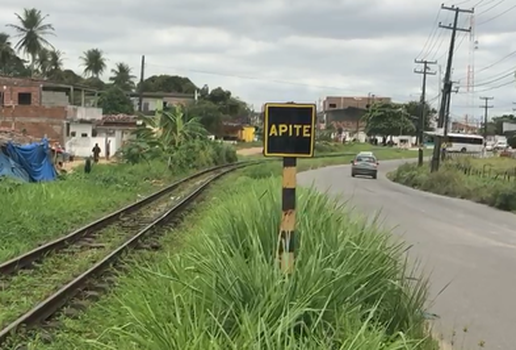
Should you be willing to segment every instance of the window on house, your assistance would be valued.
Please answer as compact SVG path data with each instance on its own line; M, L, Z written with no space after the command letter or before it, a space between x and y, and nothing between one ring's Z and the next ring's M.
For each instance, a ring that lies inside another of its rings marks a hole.
M97 130L92 130L92 137L97 137L97 134L98 136Z
M88 134L86 133L81 133L81 137L88 137Z
M330 103L329 106L329 108L336 108L337 107L335 103Z
M71 131L70 134L71 137L76 137L76 131Z
M31 105L32 103L32 95L31 93L21 92L19 93L18 94L18 104L21 105Z
M68 123L66 123L66 136L69 137L70 137L70 124Z
M144 102L142 108L143 112L148 112L149 110L149 102Z

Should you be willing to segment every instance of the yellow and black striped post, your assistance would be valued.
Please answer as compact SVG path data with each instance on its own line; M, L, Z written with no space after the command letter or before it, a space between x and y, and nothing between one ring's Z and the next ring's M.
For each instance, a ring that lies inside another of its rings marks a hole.
M295 213L296 201L296 187L297 159L293 157L283 157L283 164L282 198L282 217L280 226L280 230L278 246L278 257L281 270L286 273L292 273L294 269L295 250L296 248L295 229L296 217Z

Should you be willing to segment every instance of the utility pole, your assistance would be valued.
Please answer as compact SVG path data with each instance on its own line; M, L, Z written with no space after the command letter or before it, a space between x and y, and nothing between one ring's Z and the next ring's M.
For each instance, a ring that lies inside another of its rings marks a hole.
M446 157L446 148L449 143L448 132L449 134L450 122L450 118L451 96L451 92L456 93L458 93L459 89L457 86L456 88L452 88L452 89L449 95L447 96L446 103L445 117L444 128L443 133L445 146L443 148L442 146L441 159L444 161ZM456 82L452 81L451 84L458 84L458 82Z
M414 73L423 75L422 84L422 91L420 103L419 128L418 126L418 166L423 166L423 142L425 122L426 110L426 93L427 75L436 75L436 72L430 70L429 65L433 65L437 64L437 61L417 60L413 61L417 64L423 64L423 70L414 69Z
M452 30L450 45L443 87L443 92L440 105L438 123L438 128L443 129L446 117L446 109L449 97L452 91L452 86L451 75L453 60L453 56L455 48L455 43L457 31L466 32L470 32L472 28L457 28L460 13L474 13L473 9L468 10L453 6L449 7L442 5L440 6L444 10L454 11L455 12L453 25L444 25L440 22L438 27ZM433 172L439 170L440 153L442 137L438 136L435 139L435 143L431 165L431 171Z
M145 74L145 55L142 55L141 60L140 82L139 91L138 111L141 113L143 109L143 86Z
M479 106L484 109L484 125L483 129L484 143L484 147L486 146L487 138L487 130L488 116L488 112L490 108L494 108L494 106L493 105L489 105L489 101L490 101L494 99L494 97L480 97L480 99L484 101L484 105Z

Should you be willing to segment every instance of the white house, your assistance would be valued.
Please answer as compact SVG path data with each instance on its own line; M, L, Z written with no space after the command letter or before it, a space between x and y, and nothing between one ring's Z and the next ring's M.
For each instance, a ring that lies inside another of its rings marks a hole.
M136 121L134 116L122 115L104 115L101 120L78 120L69 122L68 135L65 145L65 149L72 154L79 157L86 157L91 156L93 147L98 144L101 149L100 157L105 157L107 148L109 143L110 156L114 155L118 149L122 146L124 141L131 137L131 133L136 127Z

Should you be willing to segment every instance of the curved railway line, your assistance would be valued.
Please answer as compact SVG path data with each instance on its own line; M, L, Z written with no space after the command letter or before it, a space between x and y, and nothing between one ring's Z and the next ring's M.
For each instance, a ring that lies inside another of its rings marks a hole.
M151 249L159 248L157 241L152 241L152 234L154 230L178 216L211 184L223 175L242 167L257 164L258 161L247 161L219 166L204 170L174 183L147 197L99 219L60 238L50 242L6 262L0 264L0 309L8 310L4 316L0 315L0 348L4 347L9 339L23 330L40 324L60 310L81 292L91 289L92 281L107 270L124 253L132 249L140 247Z

